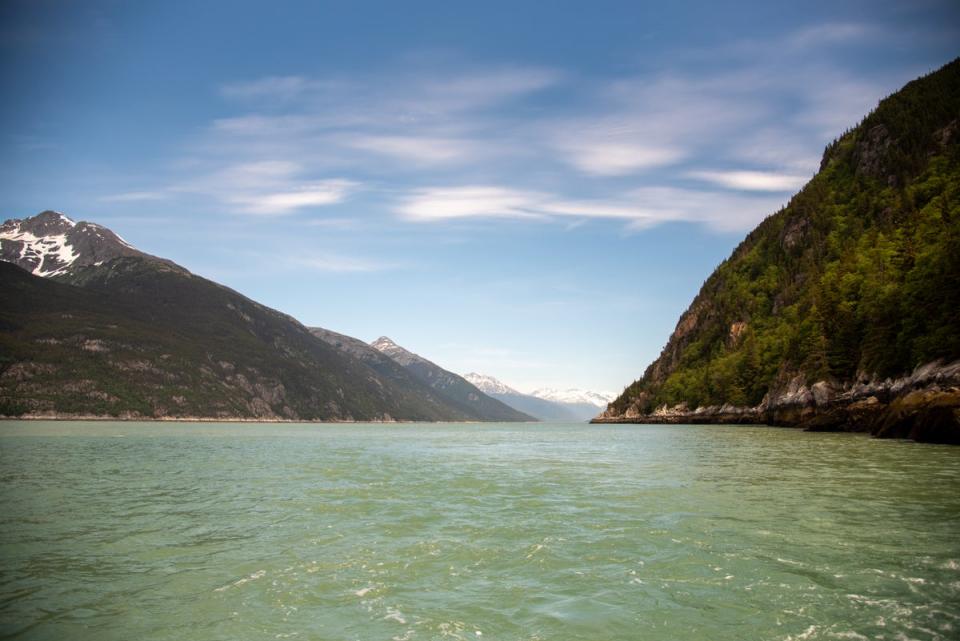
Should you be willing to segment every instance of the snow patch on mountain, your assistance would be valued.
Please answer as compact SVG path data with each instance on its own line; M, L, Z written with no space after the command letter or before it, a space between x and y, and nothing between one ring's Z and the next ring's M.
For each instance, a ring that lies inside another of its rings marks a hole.
M122 256L133 256L148 257L109 229L93 223L73 221L62 213L54 211L45 211L27 219L11 219L0 225L0 260L13 263L37 276L52 277L68 273L77 268L89 265L100 265L109 260Z
M573 388L567 389L542 388L532 391L531 395L542 399L567 404L588 404L593 405L599 408L606 408L609 403L614 399L616 395L610 392L603 391L598 392Z
M473 372L462 375L465 379L486 394L515 395L522 395L522 393L506 385L494 377Z
M53 276L64 272L74 263L79 256L69 241L66 233L38 236L30 231L23 228L19 221L14 221L19 224L10 225L4 224L0 229L0 243L5 240L18 245L19 253L17 263L22 266L29 267L33 274L45 277ZM62 222L72 228L76 224L61 214Z

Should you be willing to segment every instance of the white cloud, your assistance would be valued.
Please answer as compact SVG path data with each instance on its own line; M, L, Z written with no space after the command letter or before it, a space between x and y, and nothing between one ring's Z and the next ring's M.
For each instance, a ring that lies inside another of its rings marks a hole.
M535 220L603 219L626 221L629 229L638 230L668 222L690 222L701 223L719 231L748 230L785 203L782 197L765 197L716 191L703 191L664 187L634 189L615 198L599 200L571 199L553 194L494 186L462 186L419 189L397 205L396 212L405 220L422 223L469 219L500 218Z
M804 176L754 171L693 171L686 174L691 177L702 180L731 189L749 191L775 192L794 191L800 188L810 178Z
M231 165L179 185L176 190L203 194L214 198L225 204L231 212L262 215L280 215L289 214L301 209L327 206L341 202L361 186L358 182L342 178L311 179L302 164L283 160L265 160Z
M676 55L654 72L588 78L532 65L465 66L448 57L442 64L404 57L401 67L338 76L274 75L219 87L233 110L221 114L194 145L190 177L176 187L214 197L232 210L252 214L286 214L343 202L364 185L372 216L389 210L410 222L489 218L565 219L572 228L591 218L620 219L635 229L668 220L698 221L713 228L736 228L773 210L757 209L800 187L817 166L824 144L864 116L880 96L901 83L903 70L864 76L820 52L835 44L871 42L875 27L851 22L808 26L764 40L741 41L713 51L708 65L703 50L694 56ZM684 205L654 196L668 192ZM529 100L547 89L551 100ZM688 190L691 178L704 183Z
M679 221L701 223L714 230L725 232L750 230L769 215L774 213L786 203L787 198L783 196L760 195L707 190L694 190L669 187L652 187L634 190L629 197L642 209L655 215L638 219L631 224L631 228L640 230L662 222Z
M104 202L127 202L150 201L161 200L167 198L169 194L162 191L136 191L134 192L129 192L104 196L99 199Z
M415 192L398 207L397 212L406 220L420 222L433 222L447 219L504 217L515 218L529 218L544 214L533 211L542 200L542 196L535 193L494 186L459 186L421 189Z
M683 151L676 148L649 146L638 144L612 142L593 142L585 141L580 143L573 142L559 145L567 153L569 162L585 173L603 176L622 176L653 168L672 164L680 160L685 155Z
M412 162L428 164L455 162L470 157L475 157L478 152L478 145L473 141L451 138L442 138L426 136L382 135L363 135L355 138L349 138L344 141L346 145L353 148Z
M275 215L289 213L297 209L330 205L343 201L356 183L340 179L299 185L292 189L284 191L252 193L243 193L225 196L226 201L235 204L245 213Z
M294 261L294 266L320 272L339 273L367 273L391 270L398 268L396 264L377 261L359 257L326 253L308 256Z

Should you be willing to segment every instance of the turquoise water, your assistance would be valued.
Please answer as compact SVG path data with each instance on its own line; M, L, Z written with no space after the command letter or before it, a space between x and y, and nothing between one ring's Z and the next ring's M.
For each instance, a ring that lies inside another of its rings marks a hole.
M5 422L0 428L0 636L22 639L397 639L598 639L689 640L960 639L960 448L761 427L701 426L471 425L282 425Z

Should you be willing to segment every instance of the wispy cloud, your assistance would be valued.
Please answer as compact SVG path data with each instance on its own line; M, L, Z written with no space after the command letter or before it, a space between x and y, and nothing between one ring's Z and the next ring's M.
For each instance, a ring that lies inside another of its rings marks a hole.
M542 206L543 196L534 192L528 192L496 186L458 186L454 187L423 188L416 191L397 207L397 212L407 220L418 222L433 222L452 219L505 217L512 218L529 218L543 215Z
M447 163L476 158L482 146L477 142L465 139L402 135L361 135L343 138L344 144L355 149L412 162L427 164Z
M135 191L103 196L100 200L106 202L126 202L153 201L162 200L169 197L169 193L165 191Z
M499 218L548 221L578 219L600 219L625 221L629 229L638 230L666 222L686 222L703 223L715 229L725 231L749 229L784 203L784 198L748 195L712 190L696 190L662 187L641 188L629 191L616 198L598 200L570 199L559 195L533 191L525 191L495 186L462 186L420 189L397 205L396 211L404 219L412 222L431 223L454 220Z
M349 75L270 75L220 85L225 111L190 148L190 176L171 187L211 197L227 211L255 215L293 214L344 203L354 195L363 196L365 216L392 214L404 221L424 223L470 219L562 219L572 229L591 219L622 220L631 230L676 220L700 223L712 229L741 229L757 222L815 172L824 144L857 121L888 91L902 82L901 71L862 77L818 52L852 43L870 42L881 35L877 26L850 22L811 25L767 39L733 42L716 50L676 56L653 72L587 78L555 69L530 65L469 66L451 60L441 66L420 62Z
M683 150L676 148L652 146L639 143L619 142L614 139L604 141L592 140L569 140L558 145L567 155L568 161L577 168L585 173L603 176L618 176L627 175L656 167L666 166L677 162L686 155Z
M350 190L357 183L342 180L329 180L299 185L290 190L264 193L250 193L227 196L226 200L237 205L240 211L247 213L272 215L277 214L286 214L298 209L330 205L343 201Z
M301 268L319 272L344 274L349 273L369 273L395 270L401 267L397 264L368 259L363 257L324 253L319 253L295 259L291 264L296 268Z
M203 194L214 198L229 206L231 210L239 213L263 215L281 215L291 213L301 209L326 206L342 202L360 186L358 182L342 178L312 179L302 165L291 161L272 160L232 165L178 186L177 190Z
M772 172L746 171L693 171L688 173L690 177L712 183L727 188L736 190L770 192L788 192L797 190L808 180L809 176L784 174Z

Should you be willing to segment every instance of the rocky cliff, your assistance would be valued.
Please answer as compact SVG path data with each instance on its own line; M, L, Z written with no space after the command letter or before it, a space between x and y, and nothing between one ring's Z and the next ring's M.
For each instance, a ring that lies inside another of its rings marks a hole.
M761 223L710 276L680 320L658 359L597 418L596 422L758 422L821 429L869 431L877 435L949 442L960 441L960 159L960 61L955 60L936 72L912 82L882 102L862 122L826 147L819 172L784 208Z

